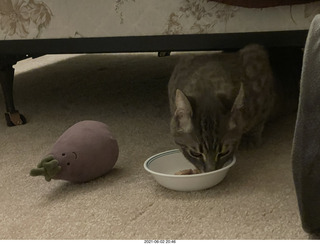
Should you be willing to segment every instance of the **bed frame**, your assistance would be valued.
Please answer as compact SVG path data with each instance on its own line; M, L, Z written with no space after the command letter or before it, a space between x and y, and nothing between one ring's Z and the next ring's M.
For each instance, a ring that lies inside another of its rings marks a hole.
M307 30L301 30L297 31L256 32L248 33L209 34L170 35L164 36L142 36L94 38L53 39L12 40L0 41L0 80L4 96L6 107L5 118L8 126L12 126L21 125L26 123L26 118L15 108L13 96L13 92L14 70L13 65L19 61L30 57L34 58L48 54L64 54L87 53L113 53L136 52L158 52L160 56L166 56L172 51L195 51L218 50L236 50L250 43L258 43L268 47L303 47L307 36Z

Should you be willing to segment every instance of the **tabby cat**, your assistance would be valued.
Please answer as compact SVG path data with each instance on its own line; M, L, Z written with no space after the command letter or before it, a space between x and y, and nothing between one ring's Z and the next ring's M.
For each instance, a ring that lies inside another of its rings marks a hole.
M202 172L209 172L223 167L224 163L233 157L242 139L254 144L260 143L261 134L265 124L275 104L274 78L272 72L267 51L261 45L251 44L236 52L193 55L184 56L177 64L171 76L168 86L168 93L172 117L171 122L171 132L175 142L180 148L185 157L198 169Z

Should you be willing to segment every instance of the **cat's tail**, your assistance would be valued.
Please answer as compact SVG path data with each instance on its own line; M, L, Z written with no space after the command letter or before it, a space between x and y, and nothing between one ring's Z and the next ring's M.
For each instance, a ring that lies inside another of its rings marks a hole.
M246 46L242 49L239 52L240 61L242 65L244 79L243 80L244 98L248 101L249 107L255 105L265 111L263 117L270 117L277 101L275 90L275 82L267 50L263 46L256 44L251 44Z

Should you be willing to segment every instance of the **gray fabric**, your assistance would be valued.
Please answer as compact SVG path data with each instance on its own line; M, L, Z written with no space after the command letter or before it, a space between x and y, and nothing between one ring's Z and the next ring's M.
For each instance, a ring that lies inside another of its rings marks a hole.
M320 231L320 15L317 15L311 24L305 48L301 79L301 87L299 105L293 144L292 159L293 173L298 201L302 225L305 231L310 232Z

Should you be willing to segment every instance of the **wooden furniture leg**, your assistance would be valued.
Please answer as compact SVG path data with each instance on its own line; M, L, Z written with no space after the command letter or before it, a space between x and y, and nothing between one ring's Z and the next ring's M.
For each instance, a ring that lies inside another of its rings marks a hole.
M12 126L21 125L26 123L26 118L18 112L15 108L13 98L13 88L14 72L14 68L12 67L19 59L11 57L12 58L8 58L0 59L0 81L2 88L5 102L6 108L5 116L7 123L8 126Z

